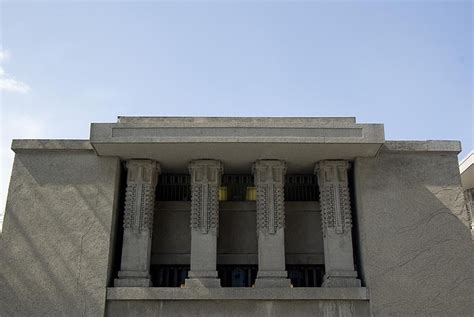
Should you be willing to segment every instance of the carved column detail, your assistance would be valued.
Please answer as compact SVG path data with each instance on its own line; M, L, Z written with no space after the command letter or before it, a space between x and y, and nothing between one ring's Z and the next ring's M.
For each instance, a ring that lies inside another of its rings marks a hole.
M219 215L218 210L219 204L218 195L220 183L220 177L222 173L222 167L221 170L208 171L211 175L203 175L205 179L198 181L192 181L192 196L191 219L191 228L200 230L201 233L206 234L211 232L217 235L218 231ZM195 165L190 170L191 174L199 174ZM212 181L207 180L208 176L212 178L213 177L219 178Z
M284 228L285 223L284 204L284 189L282 183L262 182L257 188L257 234L261 231L271 234L275 234L278 229Z
M128 229L134 231L141 232L147 229L151 235L152 232L155 196L155 189L157 184L158 174L157 172L159 167L157 166L156 162L149 164L150 161L138 160L133 160L126 163L128 171L127 184L125 199L124 221L123 225L124 229Z
M217 259L217 240L219 220L219 203L218 196L223 170L223 166L221 162L216 160L195 160L190 163L189 168L191 179L192 194L190 223L191 231L191 269L188 274L188 278L185 283L186 287L220 287L220 281L217 277L216 265Z
M121 269L118 274L119 278L115 280L114 286L151 286L149 271L151 247L151 241L153 229L153 221L155 201L155 191L160 171L160 166L156 161L150 160L130 160L126 162L127 174L127 184L125 197L124 220L123 224L124 230L122 253Z
M285 268L284 228L285 224L284 191L285 176L287 168L285 161L275 160L258 160L253 166L254 181L256 186L257 196L256 206L257 210L258 259L259 263L259 269L256 282L256 287L289 287L290 283Z
M340 160L342 161L322 161L316 164L315 169L318 179L322 220L322 226L324 241L325 270L326 272L323 284L324 287L337 287L360 286L360 280L357 279L357 273L354 269L352 238L352 221L350 197L348 178L348 170L350 166L349 162Z
M338 161L338 164L325 164L317 167L318 179L320 190L320 201L322 213L322 223L324 236L326 236L327 228L334 228L334 231L338 234L344 234L351 231L352 223L350 201L350 196L347 177L347 170L349 167L349 163L345 161Z

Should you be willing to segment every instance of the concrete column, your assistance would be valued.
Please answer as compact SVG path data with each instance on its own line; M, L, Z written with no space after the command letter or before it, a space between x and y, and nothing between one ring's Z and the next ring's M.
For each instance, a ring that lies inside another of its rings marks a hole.
M219 201L218 196L223 170L223 166L220 161L212 160L196 160L190 163L189 168L191 176L192 195L191 218L191 252L190 261L191 267L185 282L185 287L220 287L220 280L217 276L217 242L219 219Z
M144 287L151 286L150 274L149 273L154 211L155 191L160 171L160 166L156 161L150 160L129 160L126 165L128 170L127 177L127 184L125 202L124 221L123 225L124 229L122 252L121 269L118 273L118 277L114 282L114 286L127 287Z
M284 226L285 222L284 201L284 185L286 170L286 165L284 161L274 160L259 160L254 164L253 169L255 183L257 190L257 224L258 246L258 272L255 287L290 287L291 283L285 268L285 249Z
M325 272L323 287L361 287L360 281L357 277L357 273L354 269L352 237L351 230L352 224L349 187L348 186L348 170L350 166L349 162L345 161L322 161L317 163L315 169L318 179L320 194L320 198L324 243Z

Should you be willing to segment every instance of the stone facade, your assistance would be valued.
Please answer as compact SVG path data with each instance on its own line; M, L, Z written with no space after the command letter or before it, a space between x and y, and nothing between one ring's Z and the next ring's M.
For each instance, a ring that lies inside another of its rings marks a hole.
M457 160L460 144L454 141L385 141L382 124L357 124L354 118L185 118L121 117L117 123L92 124L90 140L15 140L11 147L16 153L0 245L0 316L262 316L414 316L473 315L474 248L469 229L471 224L466 203L472 202L472 191L463 191ZM244 175L253 181L245 184L239 201L223 201L225 195L237 195L223 187L224 170L227 175ZM247 273L246 287L228 287L223 269L234 266L237 280ZM176 174L189 185L164 189L161 179ZM165 190L178 190L181 198L163 199ZM158 278L168 281L174 278L175 287L154 285ZM299 174L302 184L289 184L288 178ZM316 269L324 271L324 276L317 283ZM302 193L297 200L291 191L296 189ZM177 272L186 272L185 278L179 280Z

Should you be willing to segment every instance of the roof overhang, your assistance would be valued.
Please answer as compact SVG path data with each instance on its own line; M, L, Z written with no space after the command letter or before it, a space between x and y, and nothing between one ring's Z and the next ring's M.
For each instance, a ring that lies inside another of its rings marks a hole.
M164 171L174 172L185 171L190 160L207 158L221 160L227 172L249 172L253 161L260 159L277 159L286 160L290 173L312 173L316 161L327 159L344 159L351 160L357 157L368 157L375 156L385 141L383 124L358 124L353 117L345 118L277 118L269 117L265 118L185 117L119 117L118 123L92 123L90 141L97 154L103 156L117 156L123 159L139 158L144 159L154 159L160 162Z
M474 188L474 151L471 151L460 163L459 168L460 166L461 179L462 185L465 190L468 189Z

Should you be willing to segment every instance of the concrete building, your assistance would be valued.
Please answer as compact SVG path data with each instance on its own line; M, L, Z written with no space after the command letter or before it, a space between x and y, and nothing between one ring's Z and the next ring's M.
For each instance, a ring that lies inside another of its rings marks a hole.
M470 216L471 222L471 231L474 239L474 151L471 151L460 163L461 182L464 190L464 194L468 211L468 215Z
M227 118L119 117L118 123L92 123L90 140L14 140L12 146L15 156L0 246L0 316L420 316L472 316L474 311L474 247L470 233L470 223L462 188L457 156L461 149L459 141L386 141L382 124L359 124L352 118Z

